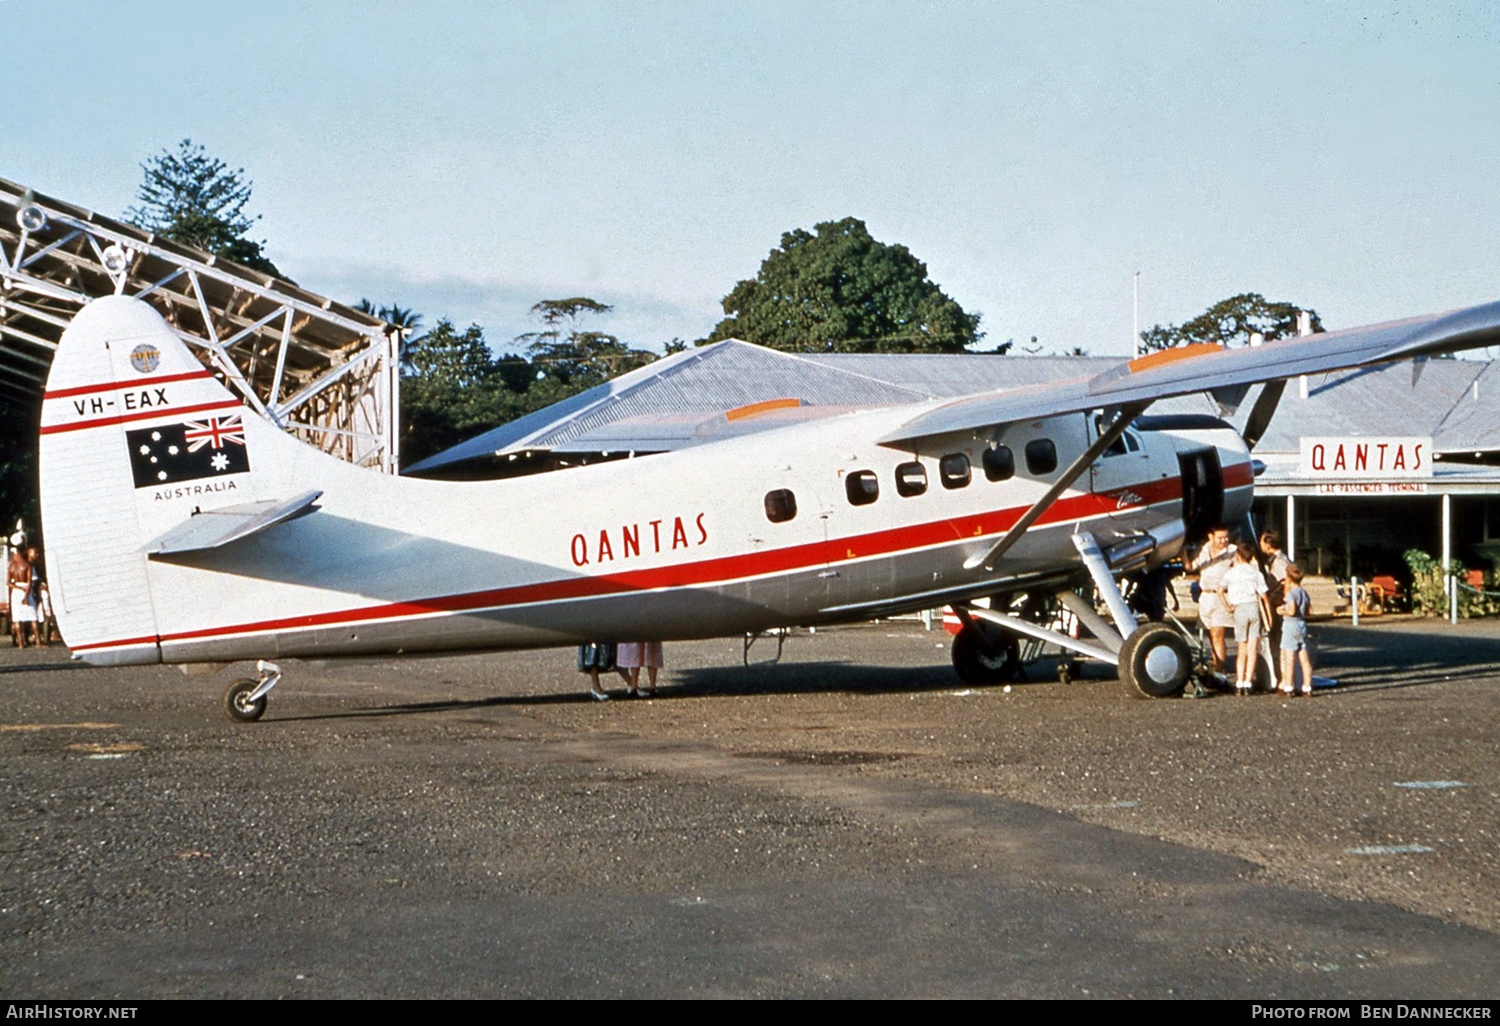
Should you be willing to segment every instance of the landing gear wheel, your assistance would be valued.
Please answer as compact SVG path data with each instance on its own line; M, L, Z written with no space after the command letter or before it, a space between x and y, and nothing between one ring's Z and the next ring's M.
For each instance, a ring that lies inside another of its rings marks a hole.
M257 679L247 678L233 682L226 691L224 698L224 706L227 713L231 718L239 722L253 722L259 720L266 710L267 700L265 694L251 702L249 698L261 684Z
M954 638L952 646L952 659L957 674L964 683L973 686L986 686L1024 680L1018 639L1009 634L999 639L993 639L982 633L978 625L965 625Z
M1121 679L1131 684L1146 697L1172 697L1182 692L1193 670L1193 654L1188 642L1170 624L1146 624L1133 632L1125 642L1119 653L1119 673Z

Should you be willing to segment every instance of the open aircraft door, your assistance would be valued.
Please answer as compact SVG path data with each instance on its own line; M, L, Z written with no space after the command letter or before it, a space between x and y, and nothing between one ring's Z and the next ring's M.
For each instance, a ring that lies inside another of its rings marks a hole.
M1224 510L1224 484L1222 468L1218 450L1212 446L1178 453L1182 485L1183 518L1187 544L1197 544L1205 539L1209 531L1223 522Z

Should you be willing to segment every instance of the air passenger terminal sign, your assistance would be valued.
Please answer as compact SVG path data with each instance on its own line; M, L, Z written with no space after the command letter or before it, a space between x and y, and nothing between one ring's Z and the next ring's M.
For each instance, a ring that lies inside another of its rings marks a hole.
M1320 494L1426 494L1432 475L1432 439L1428 437L1304 437L1301 442L1300 476L1314 481Z

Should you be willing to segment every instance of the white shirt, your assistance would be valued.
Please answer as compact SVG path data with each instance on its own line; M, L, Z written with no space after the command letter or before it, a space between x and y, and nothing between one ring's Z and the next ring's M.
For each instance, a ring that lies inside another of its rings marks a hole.
M1268 589L1260 569L1253 563L1236 563L1225 575L1223 583L1228 603L1233 606L1256 601L1257 595L1267 593Z

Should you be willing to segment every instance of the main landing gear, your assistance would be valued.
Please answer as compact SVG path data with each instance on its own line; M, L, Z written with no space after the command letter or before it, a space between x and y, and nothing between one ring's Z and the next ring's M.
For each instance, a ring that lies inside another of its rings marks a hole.
M253 722L259 720L266 710L268 693L282 679L282 673L277 665L261 659L257 664L257 677L237 680L230 685L224 696L224 708L230 718L238 722Z
M1132 685L1142 694L1149 697L1170 697L1181 694L1192 674L1195 662L1191 646L1173 625L1162 623L1148 623L1133 631L1121 647L1118 658L1120 679Z
M1026 608L1005 611L1003 602L991 609L954 606L964 626L953 641L953 663L962 681L972 685L986 685L1024 679L1024 667L1020 660L1019 639L1021 635L1056 646L1066 654L1059 664L1059 679L1066 683L1076 675L1074 656L1085 656L1117 666L1119 677L1144 696L1156 698L1180 695L1198 668L1193 643L1174 625L1155 622L1140 624L1122 596L1112 569L1092 535L1079 531L1072 539L1109 612L1108 621L1095 610L1094 603L1068 588L1058 591L1056 599L1091 637L1075 637L1029 614Z

